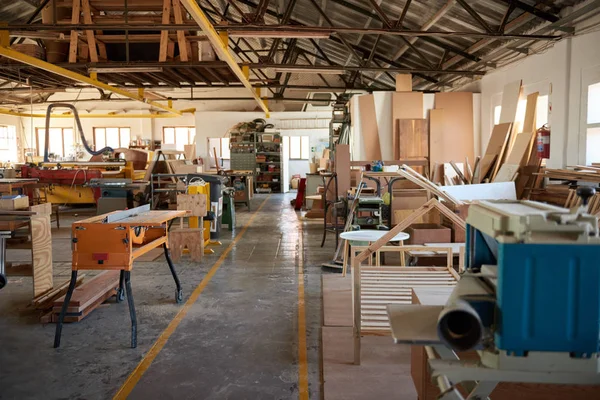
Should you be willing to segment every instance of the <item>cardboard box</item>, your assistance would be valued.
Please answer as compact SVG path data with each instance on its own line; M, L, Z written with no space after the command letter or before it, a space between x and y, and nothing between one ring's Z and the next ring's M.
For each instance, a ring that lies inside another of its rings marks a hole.
M29 200L28 196L0 196L0 209L7 210L20 210L29 208Z
M414 224L407 228L405 232L411 235L407 243L413 245L420 245L426 243L451 243L451 229L447 227L437 224L425 223L423 224Z

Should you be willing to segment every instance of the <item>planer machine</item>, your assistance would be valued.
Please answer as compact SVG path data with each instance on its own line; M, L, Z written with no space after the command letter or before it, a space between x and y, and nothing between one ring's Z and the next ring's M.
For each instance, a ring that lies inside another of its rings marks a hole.
M487 398L498 382L516 382L596 385L600 383L600 240L597 217L585 213L589 199L595 194L593 188L580 188L578 192L584 204L571 210L532 201L481 201L470 206L467 219L465 271L444 305L387 305L394 342L426 346L431 374L441 390L440 400L461 400L465 398L456 385L471 388L469 398ZM480 360L460 360L456 352L477 351Z

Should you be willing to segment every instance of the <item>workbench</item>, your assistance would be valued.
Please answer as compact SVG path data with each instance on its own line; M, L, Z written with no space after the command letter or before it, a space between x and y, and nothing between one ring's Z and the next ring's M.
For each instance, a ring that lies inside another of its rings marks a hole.
M39 180L36 178L9 178L7 179L0 179L0 193L12 194L14 190L18 191L22 194L27 186L36 184Z
M128 210L113 212L93 217L73 223L72 228L72 271L70 283L56 328L54 347L59 348L63 321L65 317L70 315L67 311L71 297L76 285L78 270L120 270L120 281L117 293L117 302L123 302L126 290L132 324L131 341L131 348L137 347L137 322L130 280L134 261L139 257L160 246L163 247L166 260L176 285L176 303L182 303L183 295L180 282L171 260L168 244L168 234L169 222L176 218L185 216L187 212L183 210L169 211L150 211L151 206L147 205Z

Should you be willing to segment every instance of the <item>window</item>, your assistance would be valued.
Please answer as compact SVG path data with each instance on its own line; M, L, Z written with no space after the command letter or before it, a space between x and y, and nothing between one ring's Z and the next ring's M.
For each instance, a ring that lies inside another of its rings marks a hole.
M548 122L548 112L549 98L547 94L543 96L538 96L536 107L536 124L535 128L537 129L541 127ZM517 109L515 120L516 128L518 129L515 131L520 133L522 129L522 125L524 121L526 109L526 99L521 99L518 104ZM495 125L499 124L501 112L501 106L495 106L493 111L494 113L494 123Z
M129 127L98 127L94 129L94 140L95 150L98 150L108 146L114 149L119 148L128 148L131 140L131 131Z
M0 160L5 162L8 161L17 161L17 150L16 131L16 127L12 126L0 125Z
M230 140L227 136L227 138L208 138L208 148L211 161L214 157L213 149L216 149L217 157L223 159L230 159L230 148L229 146Z
M297 160L308 160L310 155L310 151L309 138L308 136L290 136L289 145L290 146L289 151L290 159L292 160L296 159Z
M73 153L74 137L74 132L72 128L49 128L49 154L53 154L59 157L66 157ZM44 156L45 138L45 128L36 128L37 144L37 152L38 156Z
M184 145L194 144L195 140L195 127L190 127L187 126L183 127L163 127L163 144L175 144L177 150L184 151Z
M600 162L600 82L588 86L586 128L586 164L596 163Z

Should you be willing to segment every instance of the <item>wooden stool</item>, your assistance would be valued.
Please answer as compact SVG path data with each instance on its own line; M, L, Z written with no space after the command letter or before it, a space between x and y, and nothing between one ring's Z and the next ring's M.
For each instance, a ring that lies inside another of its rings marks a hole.
M183 216L180 220L180 227L170 231L169 242L169 246L173 260L178 262L187 247L193 261L200 262L204 253L203 218L207 213L207 209L206 205L207 201L205 194L179 194L177 197L177 209L187 211L186 217L200 217L199 228L184 228L183 223Z

